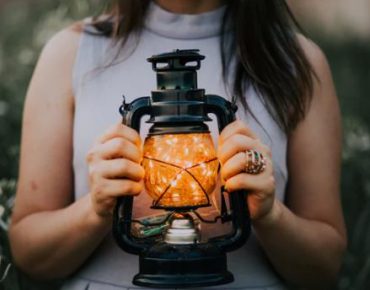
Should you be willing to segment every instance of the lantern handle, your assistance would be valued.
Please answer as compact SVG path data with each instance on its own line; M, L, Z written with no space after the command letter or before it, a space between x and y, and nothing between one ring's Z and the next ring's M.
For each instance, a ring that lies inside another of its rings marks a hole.
M149 243L144 240L135 238L131 233L133 198L131 195L117 198L116 208L114 209L112 230L113 236L120 248L125 251L132 254L139 254L148 247ZM123 99L123 103L120 108L120 112L123 118L122 123L132 128L138 132L140 132L140 125L141 119L144 115L148 115L150 112L150 97L141 97L129 104L125 104L125 99Z
M210 242L215 244L224 251L232 251L237 249L244 245L250 235L251 229L251 224L249 211L247 203L247 191L237 191L230 194L229 195L231 214L231 218L233 226L233 232L228 235L211 239ZM236 104L216 95L205 95L206 103L205 109L207 114L211 113L215 114L217 118L219 131L220 132L229 124L236 120L235 114L237 110Z
M229 124L236 120L236 118L235 114L238 108L235 103L236 102L231 102L219 96L215 95L205 95L205 104L206 102L205 109L207 114L212 113L216 115L218 121L218 125L219 131L220 132Z

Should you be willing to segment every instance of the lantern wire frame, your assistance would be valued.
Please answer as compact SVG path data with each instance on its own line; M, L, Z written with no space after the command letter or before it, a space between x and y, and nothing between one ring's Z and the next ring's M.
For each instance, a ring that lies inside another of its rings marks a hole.
M153 203L152 208L156 209L181 210L189 210L201 207L206 207L211 205L210 196L216 188L217 180L220 166L210 133L190 133L158 135L149 136L144 143L144 152L143 165L145 172L145 176L144 181L147 192L153 199Z
M204 195L207 200L207 203L201 206L209 206L210 204L210 200L209 195L208 195L206 190L198 179L190 171L190 169L192 169L202 165L203 164L212 163L210 162L217 161L218 163L218 159L216 158L194 165L188 168L183 168L174 164L167 162L166 162L152 158L144 157L144 159L153 161L161 163L180 169L180 170L175 176L169 183L163 192L159 197L159 198L153 201L153 208L157 208L160 207L160 203L162 199L172 185L173 181L175 181L185 172L191 176L201 189Z
M201 207L206 207L211 205L210 196L216 188L217 180L219 174L220 166L213 144L212 138L208 132L203 133L155 135L147 137L144 144L144 152L143 165L146 172L145 179L145 185L148 193L153 199L152 209L164 209L171 212L159 220L150 222L137 219L133 219L128 222L139 224L145 227L156 227L164 225L176 214L182 212L188 212L192 214L203 223L213 224L218 222L219 220L223 223L231 220L231 215L228 211L225 198L226 191L222 185L221 190L221 208L218 215L211 219L205 218L195 210ZM174 184L181 185L179 189L183 190L179 200L173 204L166 202L161 202L165 196ZM188 201L195 197L191 191L195 189L193 182L197 184L198 195L200 192L203 197L200 202ZM187 174L187 180L181 184L176 184L183 174ZM153 191L156 187L157 191Z

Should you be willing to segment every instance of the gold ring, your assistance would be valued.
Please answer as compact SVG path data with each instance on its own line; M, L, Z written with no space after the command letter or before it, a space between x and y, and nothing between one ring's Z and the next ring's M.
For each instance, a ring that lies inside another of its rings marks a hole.
M246 160L245 161L245 172L249 174L253 174L254 175L262 173L265 170L266 166L266 162L264 157L259 151L251 149L249 149L245 151Z

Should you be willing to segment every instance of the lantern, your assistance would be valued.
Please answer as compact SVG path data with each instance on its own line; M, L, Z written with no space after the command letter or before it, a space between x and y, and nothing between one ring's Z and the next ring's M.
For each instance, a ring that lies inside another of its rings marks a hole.
M204 89L197 89L197 72L204 57L196 50L175 50L175 51L154 56L148 59L157 75L157 90L151 92L151 97L141 97L129 104L124 103L120 109L125 124L140 132L140 122L143 116L150 115L149 123L153 124L144 143L143 160L145 189L153 200L152 209L165 210L166 214L163 218L153 222L134 220L132 216L134 197L128 196L119 198L114 212L113 225L113 234L118 245L125 251L139 256L139 273L132 279L135 285L159 288L197 287L224 284L233 281L233 275L227 269L226 252L237 249L245 243L250 233L250 221L246 198L246 192L240 191L229 194L227 204L224 191L220 190L221 204L221 214L212 220L205 219L197 210L211 205L210 196L215 190L218 176L219 164L208 126L204 123L212 120L207 114L214 114L217 118L219 131L235 120L236 105L219 96L206 95ZM219 221L232 223L232 231L225 235L202 241L199 223L215 223ZM132 227L136 223L155 228L159 226L162 234L145 237L135 235Z

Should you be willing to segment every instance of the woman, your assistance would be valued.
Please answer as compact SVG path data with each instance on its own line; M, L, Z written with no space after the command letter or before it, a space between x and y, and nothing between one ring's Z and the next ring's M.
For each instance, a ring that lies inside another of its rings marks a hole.
M228 97L235 94L239 107L239 120L226 127L219 137L218 156L222 164L222 176L229 191L244 189L249 191L248 200L254 231L247 244L242 249L229 254L229 266L235 277L235 283L214 288L225 289L284 289L289 286L328 289L335 280L346 243L346 236L339 198L339 186L341 141L340 116L337 99L326 60L319 48L294 31L294 20L283 0L222 1L218 0L186 0L126 1L115 1L112 12L100 19L85 24L82 30L78 24L59 33L46 45L32 78L25 105L19 184L10 233L13 255L18 266L32 276L42 279L71 277L62 289L127 289L132 287L131 279L137 270L137 257L120 251L110 237L112 210L118 195L137 195L142 191L141 138L135 131L120 124L116 111L123 92L128 101L147 94L155 87L153 74L145 61L146 57L176 48L189 49L198 48L207 57L199 73L199 84L209 92ZM260 152L266 160L266 169L256 174L247 174L244 153L250 149Z

